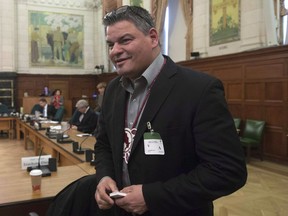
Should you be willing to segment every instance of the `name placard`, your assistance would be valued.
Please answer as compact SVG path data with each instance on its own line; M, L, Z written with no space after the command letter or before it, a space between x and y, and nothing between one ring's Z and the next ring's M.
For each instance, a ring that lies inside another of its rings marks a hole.
M39 158L39 156L35 156L31 157L22 157L21 160L21 168L24 169L22 170L27 169L27 167L31 167L38 166ZM40 165L48 165L49 163L49 158L51 158L51 155L41 155L40 160Z

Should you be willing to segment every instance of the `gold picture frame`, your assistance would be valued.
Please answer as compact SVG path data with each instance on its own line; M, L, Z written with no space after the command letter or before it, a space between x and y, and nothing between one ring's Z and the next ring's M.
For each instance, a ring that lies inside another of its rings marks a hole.
M210 46L222 44L232 42L240 40L240 4L240 0L210 0L210 19L209 38L209 42Z

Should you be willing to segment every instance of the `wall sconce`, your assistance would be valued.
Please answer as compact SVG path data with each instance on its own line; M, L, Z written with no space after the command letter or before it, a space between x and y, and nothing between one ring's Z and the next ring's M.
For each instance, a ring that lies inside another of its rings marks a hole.
M191 52L191 57L195 57L193 58L196 59L200 58L200 52Z
M95 69L99 70L100 68L101 72L99 73L97 71L96 70L97 74L101 74L104 72L104 65L97 65L96 64Z

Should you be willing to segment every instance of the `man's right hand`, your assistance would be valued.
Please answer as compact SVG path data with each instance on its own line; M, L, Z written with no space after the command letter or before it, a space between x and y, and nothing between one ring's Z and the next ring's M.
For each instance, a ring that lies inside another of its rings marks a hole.
M118 191L118 187L117 189L116 183L112 178L108 177L103 177L97 186L95 194L95 198L99 208L102 209L109 209L114 205L114 201L111 197L110 199L109 193L114 191Z

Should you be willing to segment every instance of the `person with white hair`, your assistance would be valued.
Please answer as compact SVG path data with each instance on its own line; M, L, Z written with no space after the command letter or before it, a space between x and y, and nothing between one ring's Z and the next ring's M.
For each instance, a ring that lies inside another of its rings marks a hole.
M97 123L97 116L93 109L91 109L87 101L83 99L77 101L76 106L75 104L76 110L73 115L69 122L71 126L71 129L77 130L86 133L91 133L96 129Z

